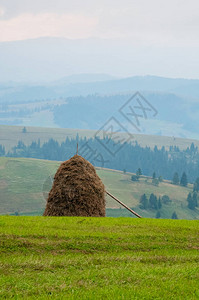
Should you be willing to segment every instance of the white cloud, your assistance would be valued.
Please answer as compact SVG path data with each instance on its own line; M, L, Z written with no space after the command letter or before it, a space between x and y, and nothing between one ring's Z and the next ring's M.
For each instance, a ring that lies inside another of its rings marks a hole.
M94 34L94 31L98 21L96 17L89 17L84 15L45 13L35 15L27 13L18 16L9 20L0 20L0 41L25 40L23 39L36 38L46 36L62 37L73 38L85 38L89 37Z
M188 43L194 44L199 44L198 34L199 30L199 3L194 0L187 2L175 0L171 1L150 0L150 1L141 0L137 2L133 1L132 0L131 5L119 8L116 6L109 10L104 10L100 17L98 27L97 29L100 36L109 38L114 37L118 37L134 39L135 42L149 45L150 44L166 45L170 46L177 45L185 45Z
M198 34L199 30L199 4L198 0L170 0L166 1L160 0L94 0L75 0L71 1L67 0L0 0L0 41L34 38L42 36L54 36L72 38L99 37L104 38L117 38L128 39L137 44L148 45L177 46L195 46L199 44Z

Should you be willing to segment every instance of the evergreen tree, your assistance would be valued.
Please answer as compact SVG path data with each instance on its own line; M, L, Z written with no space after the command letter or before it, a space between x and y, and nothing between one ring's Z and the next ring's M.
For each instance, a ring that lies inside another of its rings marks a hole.
M5 147L0 144L0 156L4 156L5 154Z
M167 204L171 202L171 201L168 195L163 195L162 198L162 202L165 204Z
M173 176L173 178L172 183L176 185L180 184L179 183L179 176L177 172L175 172Z
M180 185L186 187L188 182L187 180L187 176L185 172L183 172L180 182Z
M146 198L146 194L142 194L144 195L141 195L140 200L140 208L143 209L147 209L149 204L148 201L147 196Z
M159 210L158 210L156 214L156 217L158 220L161 216L161 214Z
M152 177L154 179L156 179L156 173L154 171Z
M162 204L161 199L159 196L158 203L158 209L161 209L162 208Z
M193 202L194 208L197 207L198 207L198 196L197 192L194 192L193 195L192 200L193 198Z
M132 181L138 181L138 179L137 175L132 175L131 178Z
M197 177L195 183L194 181L193 192L197 191L195 192L198 192L199 190L199 177Z
M22 133L27 133L27 130L25 126L22 130Z
M149 207L153 209L157 209L158 207L158 203L156 195L153 194L153 192L150 196L149 201Z
M143 175L142 174L142 172L141 168L138 168L137 172L136 170L136 175L139 176Z
M176 212L174 211L171 218L174 219L178 219Z
M195 147L193 141L190 147L190 152L191 154L195 152Z
M190 192L187 197L188 207L190 209L194 210L195 208L195 204L192 196Z

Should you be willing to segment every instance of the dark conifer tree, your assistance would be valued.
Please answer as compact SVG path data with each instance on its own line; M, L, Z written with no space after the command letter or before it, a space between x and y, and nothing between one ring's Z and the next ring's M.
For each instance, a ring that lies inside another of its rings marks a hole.
M177 172L175 172L173 176L173 178L172 183L176 185L180 184L179 183L179 176Z
M185 172L183 172L180 182L180 185L186 187L188 183L187 178L187 176Z
M176 212L174 211L171 218L174 219L178 219Z
M25 126L22 130L22 133L27 133L27 130Z
M193 210L194 210L195 206L192 195L191 194L190 192L187 197L188 207L189 208Z
M159 210L158 210L156 214L156 217L158 220L161 216L161 214Z
M140 198L140 208L143 209L147 209L149 204L148 201L147 196L146 198L146 194L143 194Z
M159 196L158 203L158 209L161 209L162 207L162 202L160 197Z
M198 192L199 190L199 177L197 177L195 183L194 181L193 191L196 192L194 191Z
M194 192L193 195L192 200L193 198L193 204L194 208L197 207L198 207L198 196L197 192Z
M167 204L171 202L171 201L168 195L163 195L162 198L162 202L165 204Z
M5 154L5 147L0 144L0 156L4 156Z
M153 194L153 192L150 196L149 201L149 207L153 209L157 209L158 207L158 203L156 195Z

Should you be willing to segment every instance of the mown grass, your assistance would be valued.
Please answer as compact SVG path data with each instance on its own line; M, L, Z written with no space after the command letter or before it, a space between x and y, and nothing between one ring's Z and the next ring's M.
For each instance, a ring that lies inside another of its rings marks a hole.
M20 217L0 216L1 249L1 264L0 297L7 299L11 298L18 299L199 299L199 221L163 220L120 218L45 217Z

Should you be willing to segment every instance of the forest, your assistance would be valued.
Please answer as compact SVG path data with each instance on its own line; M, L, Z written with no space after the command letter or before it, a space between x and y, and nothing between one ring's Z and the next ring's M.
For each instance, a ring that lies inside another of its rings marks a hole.
M184 150L180 150L177 146L172 146L167 150L163 146L160 150L156 145L153 150L149 147L141 147L136 141L129 143L116 143L112 140L107 138L102 139L94 138L80 138L77 134L76 138L70 139L67 137L64 142L60 143L53 139L50 139L41 145L40 140L34 141L29 145L25 145L22 141L18 141L17 145L10 151L6 152L4 146L0 144L0 156L15 157L22 157L42 159L62 161L66 160L73 156L77 151L77 143L78 145L78 154L89 160L94 165L98 167L102 167L135 173L138 168L141 168L143 175L150 176L155 172L157 177L161 176L164 179L172 180L175 173L178 173L180 178L185 171L188 183L193 183L199 175L199 154L198 149L193 143Z

